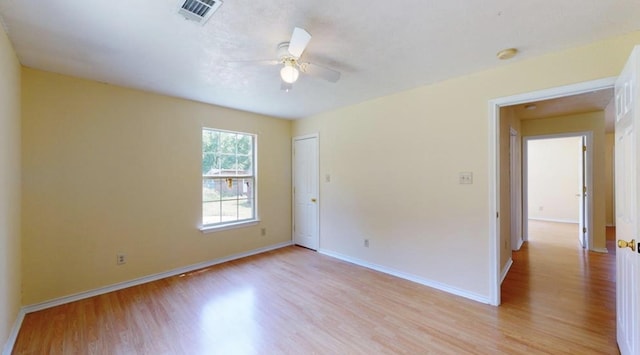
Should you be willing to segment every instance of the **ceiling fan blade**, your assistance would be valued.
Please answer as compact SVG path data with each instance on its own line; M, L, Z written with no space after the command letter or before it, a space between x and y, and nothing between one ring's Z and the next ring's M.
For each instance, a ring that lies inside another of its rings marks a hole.
M295 27L289 44L288 50L291 55L297 58L301 56L309 42L312 36L305 30L299 27Z
M332 69L321 66L316 64L308 63L301 63L300 68L302 72L311 76L320 78L328 81L334 83L338 81L341 77L341 73Z
M281 87L280 89L284 91L288 92L292 90L293 86L291 83L287 83L283 81L281 81Z

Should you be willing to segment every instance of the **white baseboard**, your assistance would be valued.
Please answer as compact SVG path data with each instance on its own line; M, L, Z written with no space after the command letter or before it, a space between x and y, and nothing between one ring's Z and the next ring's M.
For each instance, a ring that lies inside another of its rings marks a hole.
M503 282L510 269L513 264L513 259L511 258L509 258L507 262L504 266L501 272L501 276L500 285Z
M3 348L2 355L11 355L14 346L25 315L24 307L19 312L17 318L14 323L8 338Z
M26 306L22 308L23 313L25 314L49 308L68 303L92 297L158 280L209 267L218 264L250 256L281 248L292 245L291 241L281 243L225 257L199 263L156 274L150 275L132 280L111 285L92 290L87 291L62 297L36 304Z
M599 253L603 253L606 254L608 253L608 249L606 248L592 248L591 251Z
M322 249L318 249L319 253L357 265L377 271L394 276L414 282L436 289L459 296L464 297L479 302L487 304L492 304L489 298L484 296L463 290L438 282L426 279L410 274L399 271L386 267L371 263L328 250Z
M513 246L512 244L512 251L516 251L520 250L524 242L523 238L519 238L518 237L517 242L518 240L517 245Z
M577 224L580 222L576 220L559 219L549 218L536 218L530 217L529 220L541 221L550 222L560 223Z

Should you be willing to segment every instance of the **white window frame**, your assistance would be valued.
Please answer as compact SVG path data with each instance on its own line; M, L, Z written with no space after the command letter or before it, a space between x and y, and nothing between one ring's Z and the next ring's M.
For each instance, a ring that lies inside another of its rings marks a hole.
M259 222L258 211L258 150L258 136L252 133L219 129L207 127L202 127L201 132L210 131L225 133L238 134L249 136L252 138L252 174L246 175L227 175L223 174L214 176L209 176L202 174L201 184L206 179L218 179L222 180L231 179L239 179L246 178L253 179L252 199L253 201L253 218L247 219L207 224L204 223L204 200L203 191L204 187L201 185L201 211L200 216L201 222L200 229L203 233L207 233L237 228L254 225ZM204 154L201 161L201 171L204 161ZM204 141L201 141L201 155L202 153Z

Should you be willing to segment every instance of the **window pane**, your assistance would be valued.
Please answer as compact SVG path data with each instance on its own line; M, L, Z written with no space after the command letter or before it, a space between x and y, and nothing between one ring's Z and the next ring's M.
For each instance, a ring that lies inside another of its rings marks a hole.
M240 175L251 175L252 173L251 158L247 156L238 156L237 161L237 174Z
M253 193L254 189L253 184L253 179L247 178L243 179L240 179L240 183L241 185L239 188L239 192L240 198L246 198L253 199L254 197Z
M253 154L252 150L252 137L248 135L243 135L239 134L237 140L238 140L237 145L238 148L237 153L239 155L243 155L248 156Z
M221 166L221 170L222 174L227 175L235 175L236 173L237 159L236 155L226 154L221 154L220 156Z
M220 184L219 179L203 179L203 202L209 202L216 201L220 200Z
M220 132L213 131L209 130L203 130L203 152L214 153L218 152L219 148Z
M226 178L219 180L220 191L220 195L222 200L237 200L238 196L238 179Z
M238 201L238 218L241 220L254 218L253 211L253 200L251 199L242 199Z
M202 170L203 176L213 176L220 175L220 160L215 153L203 153L203 159Z
M238 202L237 200L234 200L230 201L222 201L222 222L226 222L237 221L238 219Z
M203 155L202 174L208 176L219 175L220 163L218 156L220 132L213 131L209 130L203 130L203 140L202 145Z
M219 152L229 154L236 154L237 140L237 134L233 133L221 132L220 135L220 148Z
M221 201L217 201L213 202L203 202L203 225L220 223L221 221L220 205Z

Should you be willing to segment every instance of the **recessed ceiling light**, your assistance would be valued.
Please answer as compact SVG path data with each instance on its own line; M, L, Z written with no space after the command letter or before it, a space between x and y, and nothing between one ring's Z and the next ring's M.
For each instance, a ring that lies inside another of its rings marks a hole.
M519 51L515 48L509 48L499 51L496 55L498 59L503 60L505 60L513 58L518 52Z
M523 107L527 110L534 110L538 107L534 104L528 104Z

